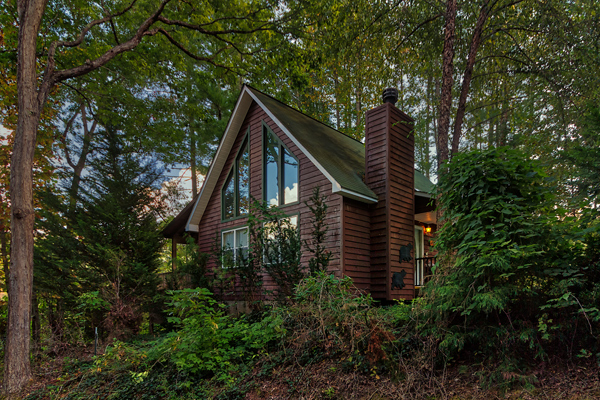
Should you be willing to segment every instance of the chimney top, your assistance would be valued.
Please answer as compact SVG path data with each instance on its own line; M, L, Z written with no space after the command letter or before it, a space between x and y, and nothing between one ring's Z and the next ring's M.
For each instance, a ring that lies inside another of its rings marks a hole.
M395 88L385 88L383 92L382 99L383 97L383 103L390 103L394 106L398 99L398 90Z

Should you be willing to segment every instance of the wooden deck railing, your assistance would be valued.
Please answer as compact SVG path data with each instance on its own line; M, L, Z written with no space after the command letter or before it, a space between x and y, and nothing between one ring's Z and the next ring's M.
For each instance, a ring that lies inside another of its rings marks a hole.
M425 257L421 258L415 258L415 287L419 287L423 286L426 281L428 281L432 274L432 268L435 262L435 257Z

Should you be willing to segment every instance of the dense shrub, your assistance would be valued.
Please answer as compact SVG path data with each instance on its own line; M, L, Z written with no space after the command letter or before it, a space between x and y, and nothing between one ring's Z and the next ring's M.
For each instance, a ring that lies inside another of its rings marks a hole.
M199 374L205 376L215 376L221 380L230 379L232 374L244 372L243 368L254 355L266 350L269 344L279 339L285 333L280 317L268 315L254 322L247 316L233 318L225 314L223 310L224 306L214 300L207 289L185 289L171 292L172 297L169 303L171 317L168 319L177 327L167 337L159 347L159 352L172 362L181 370L191 374Z
M597 294L597 256L584 254L590 251L586 242L597 236L597 229L592 229L583 235L578 216L568 215L558 206L548 179L544 175L539 161L531 160L519 151L501 148L454 155L448 171L439 181L439 202L444 218L436 243L440 256L431 282L425 287L425 321L421 328L439 339L441 348L447 356L456 357L463 350L495 362L504 363L507 369L516 368L520 360L547 357L550 341L561 340L572 355L576 346L589 346L590 333L598 331L598 314L594 298Z
M394 356L399 354L396 346L407 337L415 334L414 329L409 333L407 329L411 315L411 306L400 303L394 307L384 308L376 306L370 295L362 293L354 286L351 278L347 277L339 278L320 271L300 281L295 290L294 303L278 308L275 312L285 320L284 325L288 333L284 340L287 351L296 359L304 363L313 363L326 358L343 359L347 367L358 368L364 372L375 373L383 368L396 369L398 362Z

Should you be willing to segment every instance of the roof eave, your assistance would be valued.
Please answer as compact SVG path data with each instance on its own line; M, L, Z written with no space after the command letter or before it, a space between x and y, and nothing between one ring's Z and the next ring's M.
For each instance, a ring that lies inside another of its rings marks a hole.
M221 172L227 160L229 154L237 136L238 131L243 123L248 110L253 100L248 88L245 84L232 113L225 131L212 162L193 209L187 221L185 229L187 231L198 232L198 226L214 190Z

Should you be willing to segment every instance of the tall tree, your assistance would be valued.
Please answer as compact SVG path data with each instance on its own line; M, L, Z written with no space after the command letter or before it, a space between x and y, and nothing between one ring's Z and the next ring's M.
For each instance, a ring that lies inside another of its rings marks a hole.
M188 3L170 0L135 2L118 2L109 7L100 5L96 8L64 5L60 3L48 3L44 0L17 0L18 24L17 65L18 117L11 163L11 194L12 208L11 229L12 235L10 284L12 288L9 306L9 326L5 358L4 390L10 393L20 390L31 378L29 358L29 325L32 293L33 265L33 231L34 215L32 186L35 143L42 111L56 84L85 75L105 65L114 58L139 46L144 38L159 36L199 62L218 64L226 53L251 54L261 49L237 46L235 37L273 30L288 14L274 14L272 4L268 0L249 3L234 0L209 2L199 9ZM104 41L96 46L92 35L106 36L107 32L115 38L108 47ZM61 18L44 18L45 14L61 15ZM42 78L38 79L38 64L43 68ZM40 37L42 23L48 30ZM210 39L215 46L203 46ZM230 63L224 67L235 69ZM39 49L44 57L38 57ZM52 24L63 24L58 27Z

